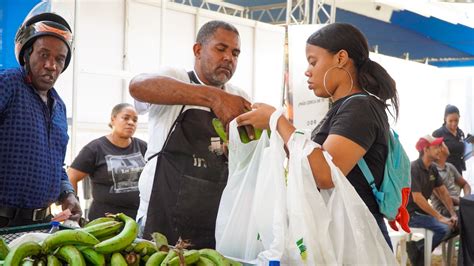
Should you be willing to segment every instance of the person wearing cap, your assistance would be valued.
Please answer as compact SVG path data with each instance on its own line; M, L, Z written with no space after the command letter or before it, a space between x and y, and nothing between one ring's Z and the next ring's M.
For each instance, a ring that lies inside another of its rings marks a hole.
M463 131L458 127L460 116L459 110L456 106L448 104L445 109L443 125L431 134L435 137L443 137L444 141L448 148L450 152L447 161L455 166L458 172L462 174L462 172L466 170L466 165L464 159L464 151L465 147L464 143L465 139L465 135Z
M69 181L63 166L68 142L66 108L64 103L54 88L54 84L62 72L66 70L71 58L72 31L67 22L59 15L52 13L40 13L27 18L18 30L15 39L15 55L21 67L0 70L0 227L6 227L46 222L51 221L50 206L54 201L62 205L63 210L69 209L72 214L69 219L78 221L82 213L76 194Z
M457 216L454 210L452 201L449 195L448 191L441 178L434 162L440 158L440 150L443 143L443 138L435 138L429 134L420 138L416 144L416 148L420 154L419 158L411 163L411 174L412 178L411 191L408 204L407 209L410 214L409 226L413 228L425 228L433 231L432 249L436 248L443 240L450 236L452 228L457 225ZM407 251L410 259L413 265L423 265L423 261L424 239L417 241L411 241L407 242ZM448 210L450 217L443 216L428 203L428 200L434 191Z
M435 160L436 166L441 178L442 178L444 184L447 188L454 205L455 210L457 210L459 205L459 201L461 190L463 190L464 196L471 195L471 188L469 184L457 170L454 165L446 161L450 153L448 148L444 142L441 146L440 155L439 159ZM437 195L433 194L431 197L431 203L434 209L436 210L444 216L449 217L449 212L438 197Z

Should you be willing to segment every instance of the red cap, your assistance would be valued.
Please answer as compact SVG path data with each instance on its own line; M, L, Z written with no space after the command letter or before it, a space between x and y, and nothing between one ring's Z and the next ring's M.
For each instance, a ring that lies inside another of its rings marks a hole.
M426 135L426 136L420 138L416 144L416 148L418 151L422 151L424 148L432 146L436 146L442 144L443 140L443 137L437 138L434 137L430 135Z

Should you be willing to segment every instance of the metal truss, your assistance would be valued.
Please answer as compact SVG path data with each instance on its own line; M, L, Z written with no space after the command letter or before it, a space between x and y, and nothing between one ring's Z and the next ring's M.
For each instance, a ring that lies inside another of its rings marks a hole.
M284 2L278 4L248 7L249 18L274 24L290 24L331 23L335 21L335 17L336 9L335 0L287 0L285 4Z
M280 3L278 4L266 5L260 6L256 6L248 7L248 18L255 20L269 23L274 24L286 24L287 8L287 3Z
M226 2L222 0L168 0L171 2L187 5L217 12L229 15L240 17L247 17L247 10L245 7Z
M284 2L277 4L257 6L248 7L249 18L252 19L269 23L276 24L308 24L311 22L310 17L310 0L287 0L286 3Z
M287 0L277 4L244 7L226 2L223 0L168 0L171 2L182 4L218 12L229 15L242 17L273 24L302 24L319 23L317 24L331 23L335 21L335 15L336 11L335 0Z
M326 24L333 23L335 22L336 12L336 0L331 0L327 1L321 0L313 0L312 16L311 23L314 24ZM330 3L329 7L328 3Z

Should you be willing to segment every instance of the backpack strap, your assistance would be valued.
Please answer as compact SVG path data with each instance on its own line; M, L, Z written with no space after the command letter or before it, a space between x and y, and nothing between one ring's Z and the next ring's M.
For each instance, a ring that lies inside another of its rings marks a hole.
M368 182L372 190L373 195L374 195L376 200L379 205L383 202L384 198L384 193L379 191L376 187L375 180L364 158L362 157L357 163L358 166L361 170L364 176Z
M376 200L379 205L383 202L384 198L384 193L379 191L376 186L374 177L369 168L364 158L362 156L357 163L358 166L361 170L372 190L372 192ZM367 97L367 95L363 94L354 94L343 101L343 102L336 113L337 114L342 106L346 103L349 99L357 97Z
M343 101L336 113L337 114L338 114L340 109L349 99L357 97L367 97L367 95L363 94L354 94L352 95Z

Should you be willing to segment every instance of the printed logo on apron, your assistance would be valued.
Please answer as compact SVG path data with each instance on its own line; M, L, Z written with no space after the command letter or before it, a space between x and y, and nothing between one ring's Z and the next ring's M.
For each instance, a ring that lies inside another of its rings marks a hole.
M132 154L124 155L106 155L105 158L107 165L108 171L112 177L113 185L110 189L110 193L122 193L129 192L138 191L138 183L140 175L145 165L145 161L141 153L137 152Z
M218 156L223 155L224 153L224 145L221 140L220 137L211 137L210 140L210 146L208 147L210 152L214 153Z

